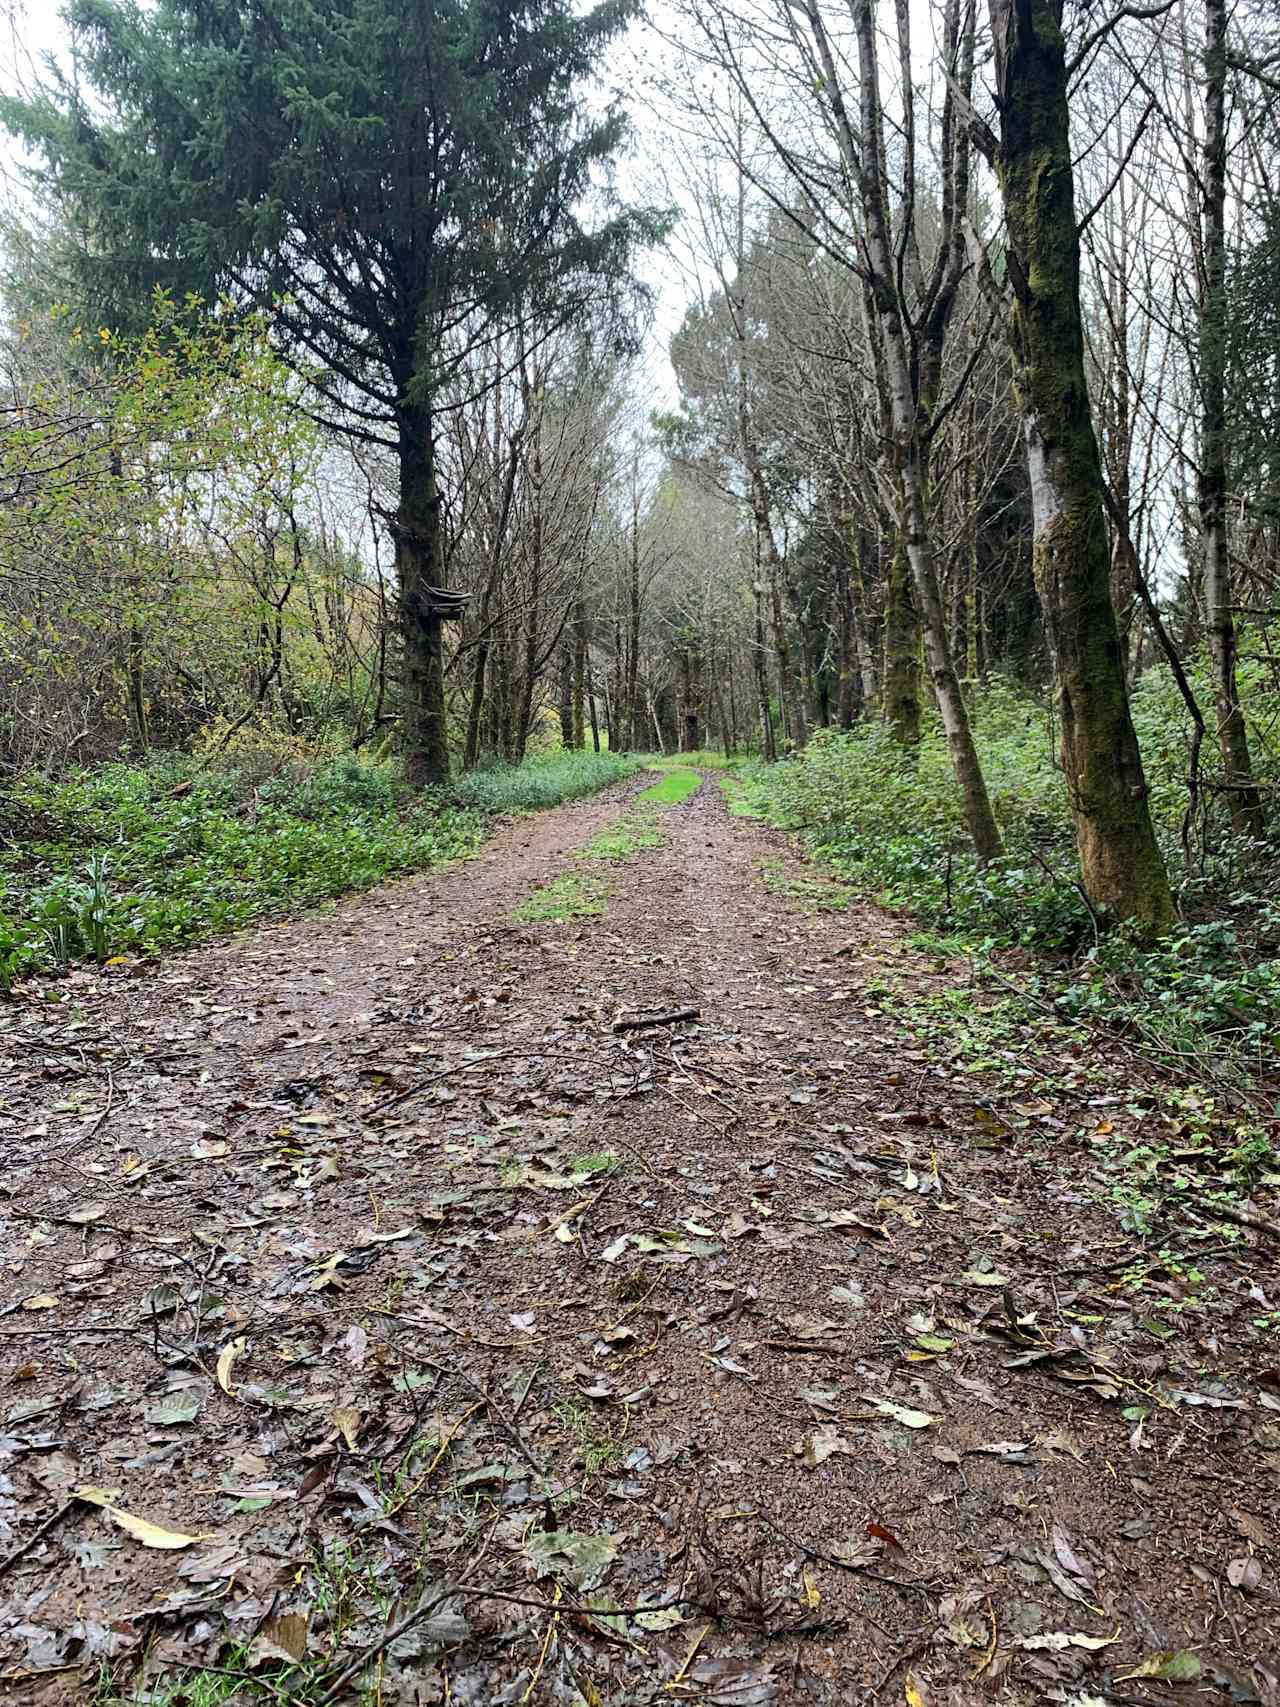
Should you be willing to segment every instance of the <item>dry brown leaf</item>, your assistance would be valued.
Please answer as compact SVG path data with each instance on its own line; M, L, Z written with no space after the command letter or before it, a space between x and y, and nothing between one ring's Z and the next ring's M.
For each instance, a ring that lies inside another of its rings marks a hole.
M354 1451L357 1445L357 1436L362 1420L362 1414L359 1409L352 1407L339 1407L331 1413L330 1420L339 1433L348 1449Z

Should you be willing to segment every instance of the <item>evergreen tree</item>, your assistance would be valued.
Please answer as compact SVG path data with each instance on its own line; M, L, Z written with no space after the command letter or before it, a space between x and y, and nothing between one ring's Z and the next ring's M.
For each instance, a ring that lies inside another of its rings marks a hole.
M71 0L76 80L52 70L37 99L0 104L0 118L44 158L35 175L43 192L74 212L78 283L86 304L108 315L158 285L268 307L282 346L308 372L319 394L319 416L347 432L391 447L399 462L399 499L392 519L404 646L404 745L411 779L428 785L448 778L441 625L458 607L447 591L436 443L442 391L465 356L515 324L530 338L626 287L633 252L665 227L660 213L619 206L602 183L627 134L620 109L588 117L583 92L605 49L636 14L638 0L606 0L584 13L565 0Z

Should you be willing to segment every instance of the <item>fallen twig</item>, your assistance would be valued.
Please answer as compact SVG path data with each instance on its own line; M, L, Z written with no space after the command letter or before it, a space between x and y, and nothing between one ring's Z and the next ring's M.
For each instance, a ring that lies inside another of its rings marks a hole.
M77 1502L72 1499L66 1501L41 1523L28 1539L10 1552L0 1563L0 1578L34 1548L61 1520Z
M816 1549L799 1538L785 1531L762 1512L757 1511L754 1515L783 1539L811 1558L900 1590L915 1594L930 1601L936 1600L937 1592L932 1586L915 1580L893 1577L883 1573L879 1573L864 1565L857 1565Z
M1216 1202L1203 1208L1203 1213L1208 1219L1217 1216L1280 1240L1280 1223L1253 1211Z
M493 1052L486 1055L473 1057L450 1066L410 1087L357 1112L362 1120L389 1110L420 1094L442 1080L475 1066L481 1066L493 1061L521 1053L519 1049L512 1048Z
M696 1007L687 1007L651 1015L620 1019L613 1023L612 1030L615 1035L635 1030L669 1025L687 1021L693 1021L701 1018L701 1009Z
M457 1365L446 1366L424 1359L425 1366L434 1369L439 1375L454 1375L474 1392L487 1408L492 1419L518 1450L537 1476L544 1477L548 1473L524 1440L519 1430L503 1413L490 1394Z

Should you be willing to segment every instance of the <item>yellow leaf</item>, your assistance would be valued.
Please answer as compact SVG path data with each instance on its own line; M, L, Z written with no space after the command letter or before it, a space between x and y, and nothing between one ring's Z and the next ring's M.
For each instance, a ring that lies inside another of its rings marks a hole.
M362 1413L354 1407L340 1407L331 1414L330 1420L337 1429L348 1449L356 1450L357 1436L362 1419Z
M72 1498L100 1508L110 1520L145 1546L162 1550L178 1550L214 1537L210 1534L187 1534L166 1529L142 1517L124 1510L113 1504L117 1491L84 1485L74 1491Z
M819 1588L808 1570L803 1570L802 1577L805 1603L809 1609L815 1610L820 1606L822 1597Z
M908 1707L928 1707L927 1698L909 1673L905 1681L905 1700Z
M56 1296L45 1294L37 1294L29 1297L22 1301L21 1307L25 1310L32 1311L59 1308L59 1302Z
M216 1375L219 1386L230 1395L234 1392L232 1377L233 1366L238 1356L244 1351L247 1342L245 1336L238 1336L226 1345L219 1355L216 1365Z

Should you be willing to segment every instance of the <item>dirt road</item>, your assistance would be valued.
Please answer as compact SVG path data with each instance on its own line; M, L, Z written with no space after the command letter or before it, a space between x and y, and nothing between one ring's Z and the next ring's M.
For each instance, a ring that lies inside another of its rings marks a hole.
M0 1446L0 1700L129 1701L137 1666L205 1668L199 1702L287 1699L309 1703L1063 1701L1190 1699L1279 1702L1280 1374L1258 1319L1279 1306L1271 1251L1243 1237L1155 1275L1098 1172L1099 1136L1141 1139L1142 1108L1122 1095L1121 1066L1036 1044L1033 1027L987 1077L907 1024L921 1001L960 990L964 973L936 968L887 916L828 886L771 832L730 814L715 776L683 805L638 809L645 777L591 801L506 826L472 863L144 969L82 973L2 1013L0 1131L6 1159ZM585 871L597 915L527 921L528 901ZM574 857L620 822L660 837L615 863ZM619 1018L696 1007L698 1021L616 1033Z

